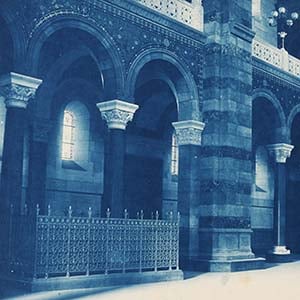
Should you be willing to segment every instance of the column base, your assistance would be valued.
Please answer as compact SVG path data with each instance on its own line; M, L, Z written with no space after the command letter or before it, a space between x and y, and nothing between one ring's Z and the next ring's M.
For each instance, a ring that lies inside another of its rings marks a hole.
M290 250L285 247L287 246L274 246L271 252L270 252L271 254L280 255L287 255L291 254Z
M273 248L266 256L268 262L291 262L293 259L290 250L285 247L287 246L274 246Z
M190 270L194 271L211 272L233 272L250 270L261 269L265 269L265 258L248 258L244 259L221 260L208 260L202 259L190 261L186 267Z

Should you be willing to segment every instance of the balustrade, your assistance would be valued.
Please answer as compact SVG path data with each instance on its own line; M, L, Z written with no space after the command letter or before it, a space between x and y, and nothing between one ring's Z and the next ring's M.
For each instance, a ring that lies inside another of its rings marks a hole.
M252 47L252 55L257 58L270 64L298 77L300 74L300 60L288 54L288 52L283 48L279 49L269 44L267 44L257 40L253 40Z
M203 13L202 0L194 0L190 1L184 0L135 0L150 8L170 17L178 21L194 28L198 30L203 31Z

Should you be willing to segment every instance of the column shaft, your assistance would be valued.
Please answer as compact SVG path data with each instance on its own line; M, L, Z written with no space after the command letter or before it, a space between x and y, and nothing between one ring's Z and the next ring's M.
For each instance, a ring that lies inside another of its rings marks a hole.
M199 146L193 145L181 145L179 148L179 158L178 191L178 210L181 214L180 246L180 260L182 265L189 267L190 260L191 261L198 256L199 250L198 215L197 206L199 202L199 182L198 171L199 169L198 164Z
M47 166L47 150L48 146L46 143L37 141L31 140L30 144L29 153L29 163L28 186L28 199L27 203L28 207L30 213L35 213L35 209L38 203L40 209L40 213L43 214L46 212L46 188Z
M285 164L281 163L276 163L275 186L275 190L274 213L274 241L276 246L285 246L285 242L286 214L286 187L285 168Z
M112 216L117 217L121 217L123 213L124 205L123 201L124 197L124 180L123 176L124 172L125 139L125 131L121 129L109 129L108 137L105 154L104 179L104 195L102 203L102 214L104 215L108 207L112 211Z
M26 112L24 108L9 107L7 110L5 128L3 152L2 163L1 186L1 197L5 207L7 210L12 203L15 213L20 212L22 195L23 158L24 144L24 131L26 116Z

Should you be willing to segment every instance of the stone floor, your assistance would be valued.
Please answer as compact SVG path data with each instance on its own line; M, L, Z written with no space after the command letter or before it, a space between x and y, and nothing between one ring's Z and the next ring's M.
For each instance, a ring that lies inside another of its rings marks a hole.
M207 273L203 274L191 273L186 273L186 279L182 281L140 285L135 286L119 287L111 289L95 289L49 292L23 295L19 296L11 294L10 296L4 299L25 300L41 300L45 299L49 300L56 299L63 300L72 299L93 300L97 299L114 300L193 300L203 299L208 300L226 299L235 300L245 300L262 299L283 300L300 299L300 261L272 266L264 270L230 273Z

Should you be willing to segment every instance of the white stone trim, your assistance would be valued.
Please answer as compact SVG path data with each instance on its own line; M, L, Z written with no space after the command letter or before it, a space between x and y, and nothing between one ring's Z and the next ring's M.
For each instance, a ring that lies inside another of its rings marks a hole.
M97 104L98 109L101 113L102 118L107 122L107 125L109 129L118 129L125 130L128 123L128 122L132 121L134 114L139 107L138 105L131 103L123 101L117 100L113 100L109 101L103 102Z
M39 87L42 82L42 80L21 74L11 72L7 74L0 77L0 86L8 85L10 84L14 84L20 86L36 89Z
M184 145L201 145L202 132L203 132L205 125L205 123L199 121L193 120L187 120L185 121L173 122L172 124L175 129L176 132L177 142L179 146Z
M267 148L269 152L270 156L274 157L277 164L278 163L286 163L286 159L290 157L291 155L291 151L293 150L294 146L289 144L281 143L277 143L279 144L275 144L267 145Z

